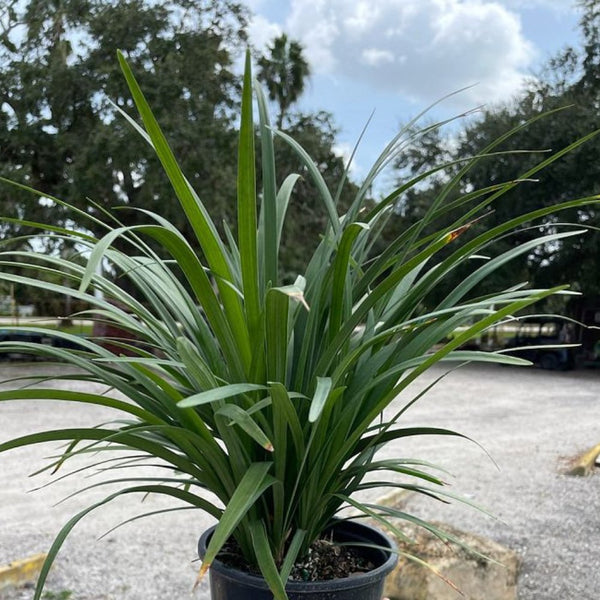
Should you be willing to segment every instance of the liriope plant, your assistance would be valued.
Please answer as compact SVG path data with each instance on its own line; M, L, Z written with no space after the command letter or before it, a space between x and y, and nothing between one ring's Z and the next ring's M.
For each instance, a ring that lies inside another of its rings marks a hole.
M378 174L393 159L413 124L398 134L375 163L344 215L338 209L339 190L330 190L310 157L293 139L271 127L262 89L254 86L259 126L255 129L251 70L248 56L243 84L237 184L237 232L221 237L206 208L182 172L124 57L118 56L143 126L123 112L123 116L155 150L195 236L189 240L159 214L146 212L147 224L124 227L114 217L104 222L57 199L82 226L71 229L28 222L43 234L75 245L87 261L69 260L58 255L4 250L0 280L68 295L93 307L78 316L110 323L128 334L108 347L93 336L83 339L57 330L50 334L74 347L1 341L0 352L25 352L73 366L73 377L106 385L108 393L78 392L40 386L2 388L0 401L42 399L94 404L115 410L115 422L84 428L68 428L32 434L0 444L0 451L50 441L69 442L66 451L49 467L60 468L73 457L90 456L89 469L99 463L98 452L116 448L135 457L107 463L118 467L128 460L154 464L154 476L122 476L102 483L120 486L103 499L79 512L63 527L50 550L34 595L39 600L50 567L64 540L77 522L98 507L128 494L159 494L207 512L218 520L201 568L203 574L232 535L247 561L260 570L277 600L286 599L285 584L293 565L345 507L351 506L402 536L394 518L406 518L443 537L433 525L397 510L358 500L355 494L376 486L407 489L443 500L449 497L440 478L424 462L402 458L379 460L376 452L386 444L411 436L460 434L445 429L403 426L402 415L418 397L390 413L385 411L401 391L439 361L485 361L520 365L526 361L500 353L460 349L467 341L550 295L566 292L564 288L530 289L518 283L494 294L476 295L479 284L512 259L580 232L562 229L512 248L484 262L469 261L474 254L493 253L493 243L526 224L565 209L599 201L588 197L540 209L486 229L470 227L520 181L510 181L452 197L462 178L483 156L490 156L511 131L458 168L424 214L377 254L376 242L399 197L443 167L419 174L375 205L368 202L368 191ZM306 268L290 286L281 284L279 254L286 213L299 174L288 174L278 188L273 137L278 136L298 153L329 217L320 242ZM467 261L477 266L436 307L425 309L427 296ZM525 180L594 134L589 135L523 173ZM261 155L261 191L257 193L255 136L258 131ZM99 240L86 231L86 218L106 230ZM29 326L27 332L49 333Z

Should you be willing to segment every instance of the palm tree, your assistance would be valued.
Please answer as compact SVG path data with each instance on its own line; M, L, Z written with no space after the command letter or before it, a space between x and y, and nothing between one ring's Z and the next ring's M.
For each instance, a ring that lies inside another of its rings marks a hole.
M270 99L279 105L279 112L277 120L277 127L281 129L284 118L289 108L299 97L303 91L306 78L310 75L310 67L303 55L303 47L298 41L288 40L287 34L282 34L273 40L272 45L268 47L269 52L268 56L262 55L258 62L259 71L258 78L264 82L267 88Z

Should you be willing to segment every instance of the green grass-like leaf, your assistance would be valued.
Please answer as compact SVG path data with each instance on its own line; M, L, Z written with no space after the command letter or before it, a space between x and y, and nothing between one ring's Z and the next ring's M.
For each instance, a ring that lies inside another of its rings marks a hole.
M375 179L407 143L438 125L413 132L416 121L398 133L374 164L344 214L338 214L345 172L332 194L318 166L296 140L271 128L265 94L255 85L259 119L256 127L252 108L251 68L248 54L243 82L239 147L238 147L237 229L225 223L223 239L209 213L182 171L135 78L121 53L119 60L142 124L119 109L125 119L154 149L188 221L193 239L187 239L161 215L139 208L140 225L128 227L104 211L104 221L58 199L53 199L80 225L74 229L24 220L21 223L37 229L58 244L67 241L82 250L74 261L57 255L5 250L0 251L0 282L46 290L85 302L91 307L79 316L112 326L120 332L110 340L85 338L55 328L23 327L10 329L15 339L0 342L0 353L22 352L68 365L62 378L103 385L104 393L74 392L47 385L41 376L35 387L18 378L3 385L0 401L48 400L93 404L115 412L115 420L95 426L34 433L0 443L0 452L40 443L67 443L49 462L45 470L60 471L58 477L85 474L92 466L120 476L108 480L122 489L77 514L62 529L48 555L34 596L39 599L50 567L70 530L89 512L128 493L160 494L209 513L220 521L209 543L202 568L203 573L215 559L224 543L233 536L246 559L260 569L277 600L285 600L285 582L297 560L348 504L390 528L402 539L402 518L448 540L436 527L400 511L359 501L352 495L377 485L401 489L446 502L457 497L446 491L443 477L435 466L404 456L381 461L376 455L386 444L398 444L405 438L440 434L466 440L460 433L426 426L403 427L404 413L426 394L431 384L401 406L394 403L399 393L434 366L474 361L522 365L527 362L500 352L467 350L462 345L551 295L567 293L564 286L532 290L517 280L508 288L482 294L477 289L491 282L497 272L540 245L556 244L581 232L555 220L551 233L506 249L515 230L529 230L563 210L599 203L599 197L573 199L515 217L486 229L485 216L510 190L598 134L595 131L550 156L544 156L518 179L461 192L461 180L478 161L503 157L497 146L530 124L520 124L481 151L481 154L424 171L372 204L369 191ZM294 284L284 285L279 257L288 206L292 203L300 173L280 173L275 160L274 137L289 145L312 180L328 219L320 243ZM378 241L398 199L447 167L454 172L421 217L378 251ZM49 336L72 348L47 345L15 338L25 332ZM258 133L262 160L261 188L257 189L255 134ZM62 475L71 458L87 459L87 466ZM90 218L103 232L99 240L83 231ZM134 473L136 465L154 469L156 473L141 480ZM459 268L469 270L457 286L448 286ZM49 196L0 177L1 182L38 195ZM446 288L445 299L433 303L432 292ZM494 244L502 238L502 252Z

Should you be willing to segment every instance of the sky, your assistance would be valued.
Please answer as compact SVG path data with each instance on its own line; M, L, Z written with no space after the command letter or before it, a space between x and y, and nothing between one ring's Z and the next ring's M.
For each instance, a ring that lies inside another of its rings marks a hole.
M298 108L305 111L327 110L332 113L339 130L337 150L348 157L371 113L375 113L354 161L354 178L359 180L400 126L442 97L468 86L473 87L448 99L430 113L430 119L447 118L482 105L491 105L514 98L526 79L535 75L548 58L567 45L577 45L579 38L577 25L579 13L571 0L244 0L254 15L249 29L254 47L263 48L281 31L302 43L312 74Z

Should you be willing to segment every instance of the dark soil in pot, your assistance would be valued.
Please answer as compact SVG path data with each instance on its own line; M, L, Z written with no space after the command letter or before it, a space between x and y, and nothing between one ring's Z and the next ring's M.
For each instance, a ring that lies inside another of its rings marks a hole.
M340 521L311 547L310 553L296 564L286 587L290 600L380 600L386 575L393 569L397 560L391 540L378 530L361 523ZM273 596L259 573L244 564L234 544L229 544L210 568L211 596L213 600L271 600ZM199 540L199 553L202 558L213 529L211 527ZM379 546L388 550L358 546L344 545L352 542Z

